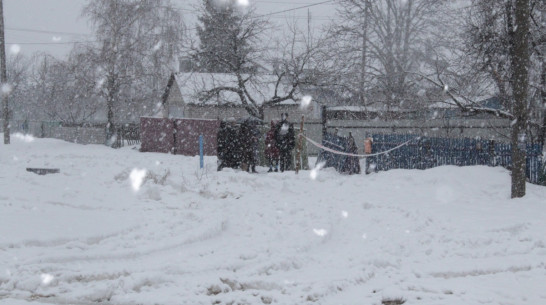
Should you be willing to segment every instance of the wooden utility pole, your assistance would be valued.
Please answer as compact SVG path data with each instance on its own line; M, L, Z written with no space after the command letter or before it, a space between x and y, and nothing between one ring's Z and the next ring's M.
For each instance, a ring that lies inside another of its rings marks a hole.
M3 126L4 140L4 144L10 144L10 137L9 114L9 110L8 97L9 91L7 87L6 57L5 50L4 24L3 9L3 2L4 1L0 0L0 67L0 85L2 86L1 90L3 109Z
M519 198L525 196L526 192L526 135L528 123L528 108L527 103L528 91L529 39L529 21L530 9L528 0L516 0L515 5L515 33L513 41L513 55L512 62L513 80L512 84L514 96L514 101L513 108L515 119L512 129L511 137L512 153L511 198Z
M298 138L297 148L296 153L296 166L295 173L298 174L302 164L301 163L301 154L303 146L303 142L304 124L304 116L302 116L300 128L300 132Z

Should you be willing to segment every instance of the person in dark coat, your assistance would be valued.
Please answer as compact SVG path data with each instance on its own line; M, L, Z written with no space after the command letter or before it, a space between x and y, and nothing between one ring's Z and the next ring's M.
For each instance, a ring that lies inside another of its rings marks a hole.
M252 135L251 140L251 145L252 149L253 157L251 161L251 169L252 173L257 173L256 168L256 166L259 160L259 142L262 135L262 134L259 127L257 122L254 122L251 126L251 131Z
M341 172L343 173L352 174L360 174L361 172L360 164L359 162L359 158L354 156L347 156ZM347 140L347 148L346 152L353 154L358 154L358 148L354 139L351 132L350 134L349 132L349 136Z
M220 171L226 166L226 159L228 156L228 151L229 135L227 127L227 123L225 121L221 121L220 126L217 132L217 148L218 166L217 170Z
M293 124L290 124L287 119L288 115L287 113L282 115L282 119L277 125L275 129L275 137L276 143L280 153L280 168L281 172L291 169L291 152L295 145L295 136Z
M256 173L255 167L256 165L255 150L257 145L258 139L256 135L257 134L255 130L256 126L249 121L245 121L241 124L239 138L239 142L241 150L241 169L250 172Z
M271 120L271 126L270 130L266 133L265 146L265 155L268 161L269 168L268 172L272 172L274 167L274 171L278 173L279 155L279 150L276 144L275 137L275 122Z
M241 160L241 156L240 148L238 144L239 131L236 125L232 122L226 122L222 121L220 124L220 127L217 134L217 151L219 164L218 165L218 171L221 171L224 167L235 168L239 167Z

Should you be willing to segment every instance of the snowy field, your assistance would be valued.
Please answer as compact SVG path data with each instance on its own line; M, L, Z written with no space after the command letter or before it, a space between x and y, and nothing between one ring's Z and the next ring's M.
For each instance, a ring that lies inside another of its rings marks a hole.
M139 152L134 146L116 150L98 145L79 145L56 140L12 135L12 145L0 145L0 304L20 305L57 304L303 304L448 304L546 304L546 188L528 184L526 198L510 200L510 173L503 168L450 166L426 170L395 170L368 175L343 176L330 169L322 170L314 177L309 171L266 174L263 167L257 175L233 170L215 171L215 157L205 158L205 170L200 170L198 158ZM27 167L59 168L61 173L42 176L25 171Z

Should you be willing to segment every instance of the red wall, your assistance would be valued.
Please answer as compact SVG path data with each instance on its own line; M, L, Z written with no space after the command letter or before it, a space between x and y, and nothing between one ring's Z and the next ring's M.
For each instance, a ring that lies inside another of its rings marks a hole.
M204 142L204 155L216 155L217 153L216 149L217 145L217 131L219 127L219 120L207 120L185 119L175 119L174 124L176 132L174 145L176 154L192 156L199 154L199 136L203 134Z
M146 152L170 152L183 155L192 156L199 154L199 136L203 134L204 142L204 155L216 155L216 151L217 141L216 136L220 121L216 120L180 119L148 118L141 118L141 151Z
M173 152L174 132L174 125L171 119L154 118L142 117L140 121L141 149L142 152L159 152L166 153Z

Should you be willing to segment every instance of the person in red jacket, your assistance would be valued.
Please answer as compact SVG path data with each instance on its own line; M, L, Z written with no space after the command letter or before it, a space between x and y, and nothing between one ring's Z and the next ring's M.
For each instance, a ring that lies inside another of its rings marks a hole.
M265 146L265 155L268 161L269 167L268 172L272 172L274 167L274 171L278 173L279 154L279 150L276 144L275 135L275 125L274 121L271 121L271 129L266 133Z

